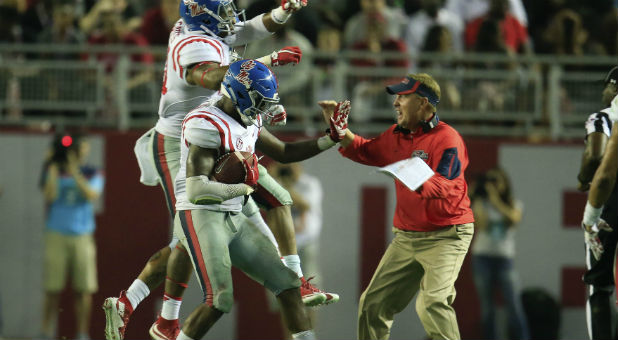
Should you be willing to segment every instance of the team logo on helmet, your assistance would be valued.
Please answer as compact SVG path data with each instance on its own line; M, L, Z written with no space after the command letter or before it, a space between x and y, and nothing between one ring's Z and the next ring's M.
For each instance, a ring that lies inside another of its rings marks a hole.
M190 11L192 17L198 16L202 14L206 13L206 6L201 6L194 0L183 0L183 1L185 5Z
M256 65L254 60L247 60L247 61L241 64L241 69L239 73L235 76L235 79L242 84L247 88L251 87L252 81L249 77L249 71L253 69Z

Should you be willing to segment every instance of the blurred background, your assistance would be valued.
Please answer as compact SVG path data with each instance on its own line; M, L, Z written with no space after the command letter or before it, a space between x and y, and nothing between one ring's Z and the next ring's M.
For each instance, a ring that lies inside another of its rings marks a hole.
M437 111L441 119L457 129L466 141L471 164L465 174L471 186L477 177L497 166L509 173L513 194L524 206L516 237L514 261L519 285L529 298L523 303L528 315L563 338L586 338L583 235L579 226L587 194L576 190L587 116L600 110L604 75L618 63L618 0L577 1L573 0L309 0L309 5L294 15L286 28L269 39L238 49L246 57L258 57L290 44L303 48L303 60L299 65L276 68L282 101L288 111L288 125L272 130L283 139L293 140L321 134L325 127L316 102L323 99L352 100L350 129L366 137L376 136L394 122L392 99L383 89L410 72L431 73L441 85L443 96ZM171 231L161 189L141 185L133 148L136 139L156 123L169 30L178 18L178 0L0 0L0 267L0 336L7 338L38 338L43 298L43 231L45 227L45 205L38 183L45 157L55 132L79 131L92 137L89 163L105 170L105 189L97 207L96 241L99 290L94 296L90 337L103 338L104 316L99 304L131 283L150 255L168 242ZM304 172L317 178L323 187L321 232L316 239L320 287L341 294L340 303L316 309L316 329L319 339L354 339L358 301L392 235L391 226L395 200L392 180L368 168L344 159L334 149L303 163ZM271 339L283 336L277 313L263 289L235 271L236 304L231 315L225 316L208 335L208 339ZM481 338L479 297L468 258L457 283L456 309L463 339ZM126 338L144 338L159 309L160 292L154 292L132 316ZM426 337L412 303L406 311L396 317L391 339ZM63 292L57 338L72 338L76 335L70 290ZM237 0L249 18L278 6L273 0ZM202 300L198 284L192 279L180 313L190 311ZM507 338L503 304L497 295L499 338Z

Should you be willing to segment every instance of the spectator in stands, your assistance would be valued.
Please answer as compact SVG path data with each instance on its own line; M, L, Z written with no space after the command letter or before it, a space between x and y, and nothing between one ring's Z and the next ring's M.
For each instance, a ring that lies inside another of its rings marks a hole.
M618 8L614 7L609 9L603 17L601 23L601 30L600 35L598 38L603 47L604 51L603 54L616 56L618 53Z
M456 14L451 12L444 7L444 0L420 0L422 6L420 10L410 17L405 34L405 40L408 52L413 56L417 55L422 50L430 29L436 25L440 25L446 28L450 37L451 51L461 52L463 49L463 35L464 25L461 17Z
M370 24L378 17L382 17L385 24L384 34L388 37L394 39L401 39L403 36L403 31L408 21L401 9L387 6L386 0L360 0L361 7L362 11L349 19L346 24L344 30L344 38L343 42L345 48L350 48L360 40L366 39L370 31Z
M144 47L148 46L148 42L141 34L125 30L121 10L117 7L106 7L103 9L99 10L100 19L99 26L88 39L89 43L94 45L109 44L122 44L130 46L139 46ZM120 94L116 92L119 88L115 82L116 80L113 73L122 55L121 51L115 50L107 52L97 53L96 56L100 63L104 64L107 75L105 86L106 90L106 99L110 105L106 105L107 115L115 115L117 100ZM153 71L150 67L129 74L127 86L129 90L152 87ZM153 64L154 57L147 51L140 53L132 54L131 59L133 63L138 63L149 66ZM145 92L152 93L152 89L148 88Z
M508 98L513 98L511 89L516 85L516 79L505 78L496 80L488 79L482 79L478 81L476 89L477 93L471 97L475 99L475 109L482 111L504 111ZM514 51L507 47L500 30L500 22L493 20L484 20L479 28L479 30L473 51L480 53L502 54L506 56L514 56ZM513 71L516 66L514 62L506 62L502 61L496 62L487 59L483 62L474 66L484 70L492 70Z
M117 23L123 27L118 27L119 30L127 32L137 32L141 24L141 16L132 3L126 0L97 0L79 22L79 26L83 33L88 36L94 32L100 24L100 20L104 17L106 12L115 11L121 14L122 21Z
M584 28L581 15L569 8L564 8L559 11L551 18L547 27L544 31L542 37L542 43L548 47L548 53L562 55L583 55L586 43L588 39L588 31Z
M30 43L34 43L38 41L38 37L44 29L51 27L52 23L52 13L54 4L54 0L39 0L30 2L25 11L20 16L20 24L24 43L25 42Z
M442 84L442 102L443 108L450 109L456 109L460 107L461 103L461 95L454 80L453 71L457 71L457 65L449 62L443 62L424 59L419 64L419 68L428 72L432 70L439 75L439 71L449 70L449 78L434 77ZM453 53L453 46L451 32L447 27L437 24L428 29L422 49L423 52L438 53L447 55Z
M387 67L398 68L404 73L409 67L409 60L404 56L390 56L381 54L384 52L394 52L405 53L406 49L404 41L400 39L393 38L388 32L388 23L385 17L379 12L371 12L373 13L365 16L366 24L366 35L358 40L352 45L351 49L356 51L371 52L371 56L363 56L355 58L351 60L352 65L363 67L382 68ZM365 122L374 118L375 111L380 108L387 109L391 106L387 97L383 95L383 90L385 83L391 83L397 80L392 78L382 77L378 74L370 76L362 76L352 80L353 101L358 105L352 120L356 122ZM389 116L386 118L390 121L393 119Z
M160 5L152 8L145 13L142 20L141 32L150 45L162 45L166 46L168 44L169 34L175 23L179 18L178 7L178 0L161 0Z
M0 3L0 43L7 43L20 42L21 38L20 21L19 23L20 15L16 6L9 4Z
M498 22L500 35L506 47L516 53L522 52L527 53L531 53L531 46L529 41L526 27L519 22L510 12L508 8L508 0L490 0L490 7L488 13L471 21L466 27L465 32L465 42L467 50L472 50L476 44L481 26L486 20L494 20Z
M313 51L313 47L310 41L298 32L291 28L296 17L292 17L289 24L284 26L273 34L272 38L268 38L253 42L248 45L245 51L244 56L248 58L257 58L270 53L284 46L299 46L303 54L303 58L302 62L292 68L288 67L280 68L275 71L279 82L286 85L279 88L279 93L282 98L282 103L284 106L305 105L311 105L310 98L306 95L308 91L307 87L310 83L313 65L313 63L310 57ZM290 115L287 119L302 119L302 117Z
M96 250L94 238L95 223L93 203L99 198L103 188L104 179L97 169L84 165L90 148L86 140L76 135L59 135L54 139L52 156L47 162L43 179L43 195L47 204L47 215L45 235L44 273L45 298L42 325L42 332L46 339L54 338L59 309L60 295L66 284L66 277L70 275L73 290L75 294L75 311L77 334L76 339L89 339L90 315L92 303L92 295L98 288L96 265Z
M81 31L76 28L74 24L75 17L75 10L73 5L62 3L57 3L53 5L51 25L44 28L42 32L38 35L37 40L40 43L67 44L79 44L85 42L85 38ZM67 54L53 53L54 58L61 58Z
M482 339L498 339L503 337L498 336L495 319L497 302L495 298L495 291L499 289L504 300L508 322L508 339L528 339L528 329L521 301L519 289L514 268L515 246L515 232L517 224L521 221L523 206L522 202L513 198L512 187L509 179L505 171L499 168L492 168L477 181L471 198L475 221L476 233L471 249L474 278L481 305Z
M460 15L464 22L467 23L488 13L491 0L447 0L445 7L451 12ZM528 24L528 16L526 10L521 0L508 0L508 6L509 10L513 15L522 25L527 26Z

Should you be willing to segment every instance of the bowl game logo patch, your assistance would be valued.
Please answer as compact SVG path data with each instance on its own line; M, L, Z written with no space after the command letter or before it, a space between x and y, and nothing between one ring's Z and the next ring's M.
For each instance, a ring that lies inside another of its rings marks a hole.
M424 160L427 160L428 158L428 154L422 150L415 150L411 155L411 157L418 157Z

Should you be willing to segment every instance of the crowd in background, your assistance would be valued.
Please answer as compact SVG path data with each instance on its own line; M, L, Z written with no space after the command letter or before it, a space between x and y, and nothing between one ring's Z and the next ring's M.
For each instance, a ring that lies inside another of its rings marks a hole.
M593 2L566 0L539 1L524 0L309 0L309 5L293 17L289 25L266 43L248 45L244 57L256 57L273 50L274 46L299 45L305 53L314 51L334 54L343 51L374 52L349 59L349 65L359 67L432 72L443 88L440 108L481 112L531 111L533 91L528 71L548 73L542 66L518 63L509 57L527 55L618 56L618 0L600 0ZM107 44L124 44L134 46L166 46L170 29L178 18L178 0L0 0L0 43ZM309 105L332 94L332 68L337 62L336 58L317 58L311 63L301 63L302 71L284 79L285 105ZM390 77L358 76L346 80L347 95L359 109L351 119L359 123L376 120L376 109L388 109L391 103L382 95L385 83L394 82ZM131 98L142 98L142 102L156 102L158 98L158 68L132 71L127 84ZM85 79L66 81L62 86L62 77L50 77L56 86L45 86L44 91L51 92L48 98L89 97L82 89L95 88ZM425 52L453 55L470 52L502 54L507 59L466 64L416 57ZM513 76L497 80L453 78L455 71L469 68L511 72ZM280 0L236 0L237 7L245 10L247 20L276 6ZM72 58L82 59L95 58L105 65L105 70L111 74L118 60L118 53L100 53L93 55L54 53L52 60ZM307 96L311 68L324 74L320 92ZM147 65L163 61L164 56L152 54L146 51L130 57L134 61ZM561 111L578 112L571 104L573 94L561 89ZM15 78L8 77L5 84L0 84L1 98L5 95L10 102L12 88L18 88ZM114 78L106 79L106 101L114 104ZM21 117L21 111L8 109L8 116ZM446 78L438 72L445 69L454 71ZM22 75L19 79L22 89L29 81ZM110 116L116 116L114 105L109 105ZM408 53L393 57L382 52ZM41 86L36 79L26 86ZM604 73L606 65L598 68Z
M618 8L615 0L601 0L590 3L572 0L535 1L531 0L373 0L311 0L305 11L295 17L292 27L308 40L313 47L335 50L339 48L378 51L383 50L408 51L412 54L424 51L489 51L505 53L528 53L616 55L618 51ZM138 0L1 0L0 5L0 42L49 43L128 43L140 45L166 45L169 31L178 17L177 0L144 1ZM276 6L277 0L237 0L237 7L246 9L247 19ZM379 65L384 63L378 60L359 60L358 65ZM391 65L404 66L408 61L396 60Z

